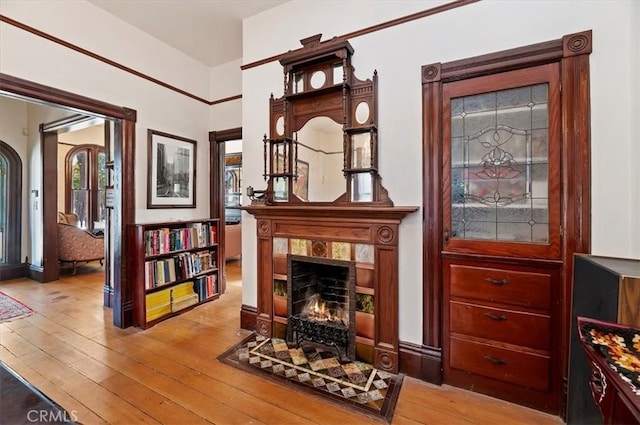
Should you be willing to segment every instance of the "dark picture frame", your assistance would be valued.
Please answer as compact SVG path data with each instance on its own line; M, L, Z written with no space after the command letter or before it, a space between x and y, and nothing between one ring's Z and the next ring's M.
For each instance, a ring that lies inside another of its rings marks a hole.
M154 130L148 128L148 147L147 208L151 209L170 208L196 208L196 141L178 136Z

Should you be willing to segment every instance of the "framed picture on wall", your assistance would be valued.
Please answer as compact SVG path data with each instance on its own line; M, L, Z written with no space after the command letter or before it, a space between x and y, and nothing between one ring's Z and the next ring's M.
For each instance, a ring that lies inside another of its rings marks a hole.
M150 129L148 129L148 161L147 208L195 208L196 202L196 185L195 181L196 165L196 141Z

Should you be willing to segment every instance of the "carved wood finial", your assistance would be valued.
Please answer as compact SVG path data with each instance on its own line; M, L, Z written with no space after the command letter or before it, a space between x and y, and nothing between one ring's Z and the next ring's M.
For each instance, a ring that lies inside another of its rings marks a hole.
M300 41L304 48L312 48L316 47L320 44L320 40L322 35L321 33L300 40Z

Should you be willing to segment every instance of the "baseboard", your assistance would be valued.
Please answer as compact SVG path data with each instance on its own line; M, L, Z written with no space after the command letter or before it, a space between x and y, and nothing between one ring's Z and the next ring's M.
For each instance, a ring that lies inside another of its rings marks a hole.
M112 308L114 304L114 294L113 287L107 284L106 283L103 287L103 306L108 308Z
M399 367L401 372L409 376L429 382L438 385L442 385L442 354L440 348L425 346L401 341L399 345Z
M25 277L26 273L25 268L26 270L26 263L22 263L20 264L7 264L0 266L0 281L10 280L22 277Z
M241 319L240 328L253 331L256 329L256 322L258 313L256 307L248 306L243 304L241 310Z
M28 264L25 268L25 276L35 281L42 283L44 282L44 268L41 266L37 266L32 264Z

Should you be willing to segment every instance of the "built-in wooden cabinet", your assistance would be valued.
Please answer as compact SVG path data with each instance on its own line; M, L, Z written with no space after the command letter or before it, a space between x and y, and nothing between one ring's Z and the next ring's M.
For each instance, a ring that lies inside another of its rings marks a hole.
M423 65L425 213L424 228L424 341L426 356L422 368L437 383L441 369L443 382L561 415L566 378L573 253L589 251L589 122L588 57L591 50L591 31L585 31L542 43L447 63Z
M504 262L466 259L445 259L443 268L445 306L443 328L446 339L444 343L444 366L446 382L463 387L479 386L492 395L504 397L505 393L528 399L530 404L545 405L548 394L560 391L560 383L556 378L559 374L559 334L551 330L558 328L560 315L557 301L560 296L560 267L552 265L531 264L521 260Z
M133 243L130 252L133 257L133 283L135 303L135 321L137 326L146 328L202 303L216 299L220 296L220 252L218 248L219 219L204 219L202 220L131 225L131 239Z

